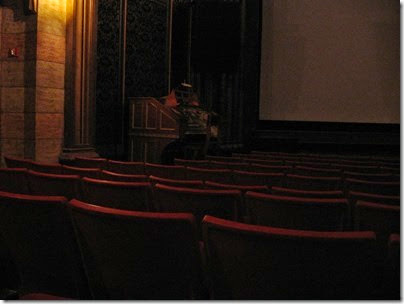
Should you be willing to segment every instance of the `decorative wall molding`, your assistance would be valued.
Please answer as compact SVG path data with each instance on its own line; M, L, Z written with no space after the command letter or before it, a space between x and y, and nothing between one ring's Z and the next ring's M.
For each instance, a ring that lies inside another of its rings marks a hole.
M65 88L65 147L70 147L88 145L92 145L94 141L94 132L95 122L94 118L95 98L96 64L97 36L97 14L98 0L70 0L67 9L69 18L67 26L66 43L66 68L65 73L66 77Z

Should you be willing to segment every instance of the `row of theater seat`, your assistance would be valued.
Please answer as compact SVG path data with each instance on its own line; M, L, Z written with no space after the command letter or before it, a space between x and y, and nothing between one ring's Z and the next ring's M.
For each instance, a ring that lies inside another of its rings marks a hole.
M289 162L283 159L263 159L226 157L214 156L207 156L207 160L197 160L175 159L174 161L177 166L202 168L211 169L226 169L242 171L267 172L275 173L279 172L304 175L311 173L308 175L335 177L348 177L357 178L355 174L372 174L399 175L400 171L400 162L389 163L390 166L384 166L379 163L356 163L348 164L332 163L317 159L311 159L311 162L303 162L301 161ZM76 157L74 164L75 167L93 168L99 168L104 170L127 174L145 174L149 171L157 170L165 166L155 164L139 162L128 162L109 160L102 158L96 158ZM36 170L38 166L42 168L44 165L33 161L9 157L4 157L8 167L27 167ZM47 169L49 173L61 173L60 165L56 164L50 164ZM186 175L180 167L175 168L178 172L176 178L182 178ZM173 166L167 166L168 169Z
M76 299L164 299L302 299L306 300L323 299L399 299L399 235L390 235L387 254L381 258L377 251L377 236L372 231L354 232L321 232L284 229L245 224L206 215L202 221L202 243L197 238L196 220L191 213L157 213L122 210L92 205L76 200L68 201L64 197L36 196L0 192L0 240L9 253L9 262L13 262L18 270L18 288L23 300L25 294L33 294L28 299L42 298L58 299L62 297ZM0 277L13 274L2 272Z
M22 167L42 172L60 174L74 174L82 176L124 181L145 181L147 175L180 180L184 179L210 181L226 184L251 185L284 186L291 188L305 190L334 190L355 191L387 195L399 195L400 191L399 175L388 173L364 173L343 171L343 177L327 176L329 172L333 173L333 170L303 167L298 166L294 168L296 174L289 174L290 171L283 166L271 167L271 171L262 172L258 171L244 171L225 169L213 169L179 166L168 166L156 164L109 161L100 163L98 159L83 159L77 158L77 163L80 167L63 166L58 164L42 164L29 161L13 159L5 157L7 167ZM104 169L101 176L100 169Z
M366 219L369 213L365 211L376 209L385 219L387 227L399 227L395 218L399 217L400 196L386 196L353 191L349 191L346 199L342 191L321 191L299 190L273 186L222 184L214 182L197 180L175 180L150 176L139 182L130 182L114 181L84 177L76 175L59 175L32 171L24 168L2 168L0 172L0 190L9 192L42 195L57 195L64 196L70 199L76 198L94 204L130 210L149 211L192 211L200 220L206 213L229 219L264 225L314 230L348 230L355 226L361 227L361 219ZM296 218L287 216L292 213ZM370 219L364 221L365 225Z
M197 180L173 180L151 176L149 179L153 185L155 201L151 209L168 212L182 211L195 213L197 226L200 227L201 220L206 213L233 220L246 220L250 223L271 225L281 227L304 229L333 230L349 229L349 220L346 224L349 212L355 213L357 219L361 218L366 219L362 224L355 224L358 230L373 230L377 232L376 245L379 264L386 252L387 238L390 232L399 232L399 207L365 202L354 203L359 199L399 205L399 196L388 196L377 194L372 194L349 192L352 209L348 206L347 201L341 198L345 194L341 191L318 191L287 189L280 187L269 187L261 185L245 185L221 184L213 182ZM244 193L241 197L239 192L237 202L226 203L222 196L215 202L214 196L219 194L233 195L233 200L237 191ZM194 189L186 189L182 186L202 188L206 187L210 188L237 189L236 191L229 190L217 191ZM106 202L111 203L111 191L106 189L99 200L104 196ZM24 172L29 176L48 175L43 173ZM279 194L285 194L289 196L279 200ZM320 208L333 202L332 208ZM309 199L297 199L296 196L312 197ZM110 184L104 180L96 183L105 185ZM255 191L272 192L271 194L256 193ZM171 187L163 184L172 184L183 187ZM265 218L265 209L269 215L269 220ZM315 196L324 198L316 202ZM220 210L219 206L227 206L225 210ZM339 224L331 228L331 222ZM126 210L128 206L117 206ZM199 236L201 236L201 228L198 228ZM306 221L310 214L312 220ZM332 213L331 220L326 217ZM310 204L314 207L315 211L311 210ZM90 193L98 192L91 189ZM358 217L362 212L365 216ZM87 182L92 179L82 179ZM46 185L43 181L38 184ZM196 194L203 197L196 198ZM249 204L244 203L249 199ZM198 209L198 205L203 207Z
M306 161L321 162L336 163L347 164L368 165L391 166L396 166L400 161L400 156L387 156L365 155L355 155L333 154L334 155L326 154L296 153L274 152L252 151L249 153L232 153L232 158L278 159L294 161ZM210 156L208 154L207 159L228 159L228 156L224 157Z

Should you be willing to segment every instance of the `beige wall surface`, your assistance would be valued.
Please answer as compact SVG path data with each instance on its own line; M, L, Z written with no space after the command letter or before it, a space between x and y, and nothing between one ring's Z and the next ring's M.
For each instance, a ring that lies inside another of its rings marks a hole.
M39 0L38 13L26 15L24 11L23 1L4 0L0 9L0 114L0 155L29 158L45 162L57 162L63 143L64 111L65 61L66 9L66 0ZM18 57L9 56L9 48L18 48Z

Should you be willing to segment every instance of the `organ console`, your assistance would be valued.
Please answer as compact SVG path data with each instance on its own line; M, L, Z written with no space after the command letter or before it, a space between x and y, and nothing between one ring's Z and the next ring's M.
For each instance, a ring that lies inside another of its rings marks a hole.
M172 163L174 157L191 158L189 159L201 158L207 151L211 137L217 138L217 125L211 123L216 114L205 110L200 106L196 94L192 92L192 86L183 83L180 87L172 91L168 96L157 99L152 97L135 97L129 98L129 128L128 132L129 140L129 159L132 161L141 161L157 163Z

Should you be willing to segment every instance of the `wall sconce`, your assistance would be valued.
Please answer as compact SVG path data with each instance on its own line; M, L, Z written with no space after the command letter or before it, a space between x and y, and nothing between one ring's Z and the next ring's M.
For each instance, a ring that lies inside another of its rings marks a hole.
M40 0L23 0L24 2L24 7L25 13L26 15L31 14L36 14L38 11L38 1Z

